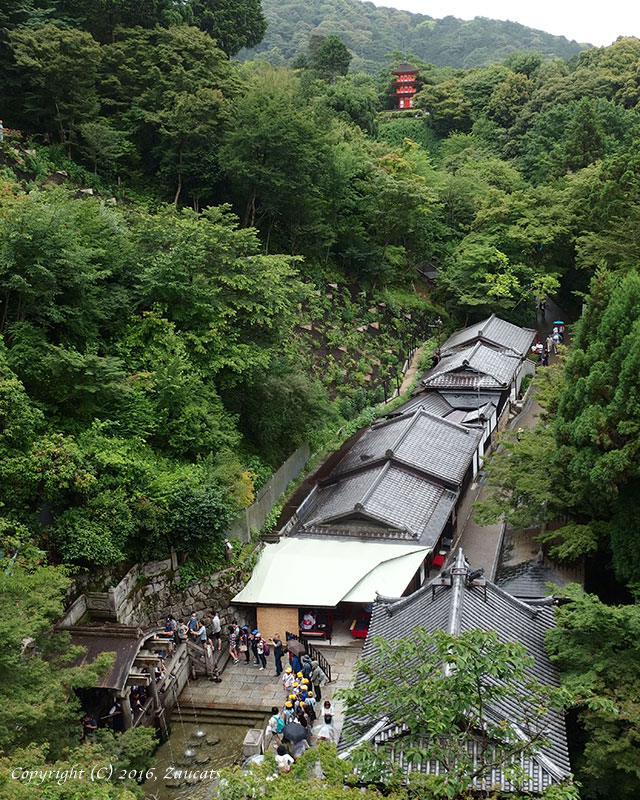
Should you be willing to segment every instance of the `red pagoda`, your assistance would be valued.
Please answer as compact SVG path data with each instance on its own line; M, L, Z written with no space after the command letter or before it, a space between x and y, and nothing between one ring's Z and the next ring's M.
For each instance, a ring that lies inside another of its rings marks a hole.
M391 72L393 75L397 76L394 81L396 86L395 91L399 109L410 109L414 107L413 96L417 93L416 80L416 76L420 69L414 67L409 64L406 61Z

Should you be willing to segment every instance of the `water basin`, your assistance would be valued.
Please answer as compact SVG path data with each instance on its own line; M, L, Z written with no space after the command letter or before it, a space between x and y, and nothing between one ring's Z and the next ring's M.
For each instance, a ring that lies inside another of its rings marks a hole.
M243 762L242 745L249 726L245 719L237 724L204 720L182 722L171 718L171 737L156 750L154 766L155 780L148 780L143 785L145 800L209 800L213 795L216 771ZM260 725L266 724L266 719L260 719Z

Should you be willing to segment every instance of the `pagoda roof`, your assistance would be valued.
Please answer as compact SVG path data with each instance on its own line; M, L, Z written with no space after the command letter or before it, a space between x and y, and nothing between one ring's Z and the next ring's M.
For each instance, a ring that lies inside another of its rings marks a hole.
M392 74L417 73L419 72L419 68L413 66L409 64L405 61L405 62L393 70L392 69Z

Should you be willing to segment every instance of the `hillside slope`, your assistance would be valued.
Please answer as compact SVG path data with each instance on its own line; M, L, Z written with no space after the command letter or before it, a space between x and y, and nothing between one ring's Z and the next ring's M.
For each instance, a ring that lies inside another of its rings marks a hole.
M384 66L386 54L406 46L408 50L424 60L443 67L468 68L500 62L515 50L535 50L546 56L570 58L588 46L518 24L478 17L468 22L449 16L440 20L387 7L376 7L371 3L358 0L263 0L263 8L268 21L267 33L261 44L255 49L242 51L241 57L249 58L258 53L266 54L273 63L291 62L297 54L305 50L311 33L338 34L354 54L351 70L374 72Z

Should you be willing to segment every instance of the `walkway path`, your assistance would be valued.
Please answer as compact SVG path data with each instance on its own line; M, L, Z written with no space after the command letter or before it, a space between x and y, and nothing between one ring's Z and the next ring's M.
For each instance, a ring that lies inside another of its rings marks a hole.
M276 677L273 656L267 658L267 669L261 670L254 666L252 657L248 666L243 661L235 666L229 661L221 676L221 683L212 682L205 678L194 680L181 694L179 700L181 707L187 709L193 706L197 709L203 708L227 712L260 711L267 713L271 711L272 706L282 707L286 698L282 685L281 678ZM352 645L347 647L335 646L323 647L322 652L331 665L332 682L322 688L322 700L331 699L336 691L350 686L355 662L362 652L362 647ZM333 702L336 713L334 723L337 731L341 729L343 717L341 703ZM285 656L283 663L288 662Z
M423 353L425 348L424 344L416 350L411 360L406 373L405 373L400 390L401 395L408 391L413 381L415 380L417 372L419 360Z
M495 580L495 573L497 568L504 535L502 523L486 526L480 526L473 520L473 503L477 500L482 500L486 495L487 489L481 476L479 482L468 491L460 512L459 518L463 526L458 537L454 542L448 562L452 559L455 549L461 547L473 568L483 568L485 576L491 580ZM509 424L510 429L525 428L533 428L538 422L538 418L541 410L536 398L534 389L527 399L522 412L511 420ZM553 320L564 318L562 311L553 300L548 300L545 318L537 317L536 326L542 340L553 330ZM550 362L557 357L550 353Z

